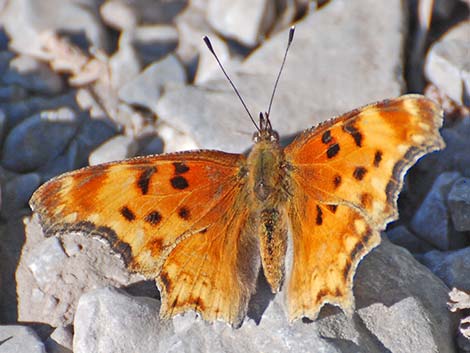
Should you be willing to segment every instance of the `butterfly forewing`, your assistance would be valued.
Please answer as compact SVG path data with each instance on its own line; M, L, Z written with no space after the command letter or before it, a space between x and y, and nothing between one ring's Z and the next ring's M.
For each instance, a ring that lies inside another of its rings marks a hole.
M244 315L247 302L257 279L251 273L257 271L256 258L243 244L250 244L251 238L245 233L248 211L243 205L246 176L244 156L214 151L199 151L138 158L86 168L65 174L50 181L37 190L30 201L32 209L38 213L45 232L49 235L56 233L77 230L106 238L131 268L156 279L162 293L162 316L166 317L188 309L194 309L210 320L219 318L236 325ZM250 271L246 270L246 257L251 254L254 261L249 261Z
M322 305L326 302L337 304L348 310L352 305L352 275L360 259L379 243L379 233L389 221L397 218L397 197L402 185L405 172L424 154L442 148L444 144L438 131L442 123L442 113L435 103L421 96L410 95L367 106L334 119L304 133L285 149L286 160L291 167L292 196L288 203L293 239L293 263L288 286L288 299L289 316L291 320L307 316L314 319Z

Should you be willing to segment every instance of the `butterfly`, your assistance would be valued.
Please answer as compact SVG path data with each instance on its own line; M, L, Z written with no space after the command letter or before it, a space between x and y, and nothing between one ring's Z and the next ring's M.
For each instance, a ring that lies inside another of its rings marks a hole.
M37 214L46 235L80 232L106 239L131 270L155 279L161 295L160 315L164 320L193 309L208 321L222 320L236 327L240 326L247 312L249 298L254 294L260 266L273 293L279 292L285 285L287 315L290 322L305 317L315 320L322 306L327 303L339 306L347 313L354 311L353 278L360 260L380 242L380 232L391 221L398 217L397 200L405 173L422 155L445 147L439 132L442 122L442 109L432 101L420 95L408 95L365 106L323 123L301 134L285 148L281 147L278 134L272 127L269 116L272 101L294 32L292 26L283 62L275 83L268 112L260 115L259 126L255 123L238 91L220 63L207 36L204 40L240 99L257 130L253 137L254 145L248 155L227 153L213 150L201 150L141 157L89 167L63 174L42 185L31 197L30 206Z
M442 123L442 111L434 102L420 95L407 95L365 106L323 123L302 133L285 148L281 147L278 133L272 129L268 114L260 115L259 130L255 133L253 149L246 155L210 150L200 150L141 157L88 167L61 175L44 184L33 195L30 202L32 210L38 213L41 225L47 235L78 231L106 238L130 269L155 280L161 295L160 317L167 319L189 310L197 312L207 321L222 320L236 327L242 324L261 267L273 293L285 287L287 316L290 322L305 317L315 319L325 302L339 306L346 312L354 311L353 278L359 261L380 242L380 232L388 223L398 217L397 198L402 186L405 173L422 155L445 147L438 131ZM287 256L291 264L286 268Z

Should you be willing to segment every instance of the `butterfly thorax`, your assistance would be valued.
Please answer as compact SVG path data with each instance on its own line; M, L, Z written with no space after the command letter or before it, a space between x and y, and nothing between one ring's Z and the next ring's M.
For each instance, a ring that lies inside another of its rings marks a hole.
M263 130L255 136L255 144L248 157L249 183L251 200L250 204L254 221L258 230L261 254L261 258L265 276L273 292L278 292L284 276L284 261L287 245L287 228L285 211L285 203L287 199L287 174L284 153L279 143L277 135L273 130L270 134Z

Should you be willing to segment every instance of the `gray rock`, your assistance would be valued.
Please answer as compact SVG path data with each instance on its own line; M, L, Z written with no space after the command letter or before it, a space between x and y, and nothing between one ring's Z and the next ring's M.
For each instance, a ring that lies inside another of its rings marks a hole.
M87 165L90 153L105 142L117 134L117 128L111 124L108 120L86 119L84 123L82 124L78 133L75 139L78 145L78 149L77 162L78 166L82 166Z
M98 353L111 352L119 353L136 352L158 352L160 344L158 334L163 326L160 322L158 316L159 302L151 298L135 298L111 288L104 288L87 293L80 298L74 320L75 335L74 340L74 353L81 353L94 352Z
M30 53L34 55L44 56L42 45L41 36L45 30L60 32L75 33L75 34L82 33L86 36L86 40L95 47L100 48L106 48L108 45L108 40L105 28L99 19L98 12L98 3L92 0L86 0L78 2L74 1L53 0L41 2L33 0L23 0L19 1L8 2L6 7L3 10L1 21L5 30L11 39L10 43L10 47L21 53Z
M45 239L35 217L34 219L25 221L26 242L24 246L16 273L18 304L18 319L22 321L43 322L55 327L67 326L72 323L76 306L81 295L90 290L110 285L119 287L143 280L142 276L129 274L125 269L123 261L120 257L111 255L111 250L109 246L100 240L88 237L78 233L69 233L64 235L59 239L54 237Z
M253 306L256 300L251 301L251 313L239 329L233 329L221 321L209 325L191 313L177 316L172 321L159 321L158 314L159 302L149 298L135 298L111 289L103 289L89 293L80 299L74 323L75 327L74 352L127 352L131 351L148 352L241 352L246 353L263 351L276 352L292 351L299 352L311 352L314 346L316 352L348 352L352 351L369 352L415 352L419 351L447 353L454 352L453 336L458 324L458 316L450 313L446 306L448 288L428 270L413 259L407 251L386 241L363 260L358 270L355 282L356 314L351 318L330 306L323 309L318 320L313 322L298 321L288 325L283 307L283 293L273 297L261 285L256 296L264 296L264 312L254 313Z
M396 245L403 247L410 251L412 253L423 253L434 249L430 244L423 240L418 237L411 232L409 230L406 226L400 225L386 232L386 235L389 240Z
M25 55L21 55L10 61L10 66L8 70L4 72L1 78L1 82L5 85L17 85L35 94L50 95L58 94L64 89L64 82L60 76L56 73L45 63L37 60L30 56Z
M142 141L140 141L140 145L144 147L140 148L137 154L141 156L158 154L163 153L163 142L160 136L150 136L149 137L145 139L145 143Z
M46 110L51 110L66 106L73 108L77 107L75 100L75 92L71 92L63 95L48 98L40 97L32 97L15 102L0 104L0 107L8 118L7 123L8 128L11 128L17 125L25 119L36 113Z
M18 172L28 172L40 167L56 157L65 150L67 145L76 133L78 129L81 117L68 107L64 107L54 111L45 111L28 118L11 130L6 138L3 148L3 156L2 163L5 168Z
M470 231L470 178L463 177L456 180L453 185L448 195L448 203L452 220L454 226L457 231Z
M349 1L337 0L329 3L297 23L295 36L278 89L271 115L272 126L283 135L291 135L318 123L337 114L346 112L369 102L400 95L402 87L402 72L397 69L403 66L401 54L406 30L404 26L405 10L401 1L395 0L387 3L387 21L383 21L384 8L381 2L370 0ZM156 110L157 116L182 131L191 134L199 147L222 149L229 152L239 152L251 146L251 139L254 129L226 79L219 73L213 80L200 87L185 87L169 89L158 102ZM287 42L287 30L268 40L248 58L236 72L229 72L251 111L255 117L267 108L275 78L281 64ZM361 21L352 21L351 18L361 18ZM381 28L373 31L369 28Z
M46 353L44 345L39 338L35 332L31 328L22 326L0 326L0 351L3 353L20 353L24 352L31 353Z
M141 59L144 64L145 65L149 64L162 58L173 51L176 47L178 43L178 33L175 27L168 25L146 25L137 27L133 32L133 44L138 52Z
M246 0L237 1L209 0L208 3L207 20L215 29L225 37L235 40L248 47L253 47L257 45L273 25L276 13L276 6L275 2L267 0L260 0L256 1Z
M0 52L0 75L4 73L8 68L11 60L15 57L15 54L13 52L5 50L1 51Z
M41 181L44 182L58 175L66 172L72 170L76 169L83 166L78 163L79 159L78 152L78 144L76 140L73 140L67 147L66 151L41 167L37 171L41 177Z
M174 55L169 55L160 61L154 63L145 68L142 72L133 79L129 81L120 88L118 93L120 99L129 104L134 104L140 106L146 107L151 110L155 110L158 99L165 86L172 83L181 84L185 83L186 79L185 69Z
M470 42L468 38L470 38L470 21L464 21L447 32L440 40L433 44L426 58L425 69L425 73L428 80L435 84L440 90L460 105L470 106Z
M447 196L453 184L461 175L457 172L444 172L436 179L431 189L414 215L411 222L411 230L421 238L425 240L439 249L446 250L457 248L465 244L465 239L463 235L452 230L452 225L447 204L446 205Z
M137 142L131 137L123 135L117 135L112 138L100 146L91 153L89 157L89 165L95 165L115 161L121 160L135 156L138 148Z
M138 53L132 42L134 32L122 32L119 41L119 48L117 52L113 54L109 61L109 66L111 71L112 83L113 88L117 91L124 85L135 78L141 71L142 67Z
M26 89L22 87L15 84L13 85L5 86L1 86L0 89L0 102L18 101L19 100L26 98L27 94L27 93Z
M436 250L428 252L421 257L420 261L441 279L450 288L456 287L462 290L470 291L470 279L468 275L470 271L470 246L462 249L454 251L449 251L441 252Z
M36 173L30 173L17 176L5 183L4 187L2 189L2 209L1 214L4 216L15 214L19 210L26 207L30 198L33 193L39 186L41 182L41 177Z
M133 29L137 25L138 21L137 15L135 9L130 4L117 0L113 0L107 1L100 7L100 13L103 20L106 24L115 29L121 32L127 30Z
M59 327L55 329L45 343L46 347L48 353L72 353L73 343L73 334L70 326L66 327Z

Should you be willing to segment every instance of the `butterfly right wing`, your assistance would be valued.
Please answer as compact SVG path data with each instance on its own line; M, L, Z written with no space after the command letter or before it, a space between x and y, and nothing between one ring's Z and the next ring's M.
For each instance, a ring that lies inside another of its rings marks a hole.
M107 239L115 251L119 252L130 268L156 280L161 293L162 303L160 315L167 318L190 309L200 313L203 318L210 321L220 319L235 325L239 325L246 312L249 298L254 289L259 265L255 233L250 228L250 212L247 206L245 185L246 173L245 156L213 151L198 151L137 158L90 167L64 174L46 183L35 192L30 202L32 209L37 212L44 230L47 235L71 231L80 231Z

